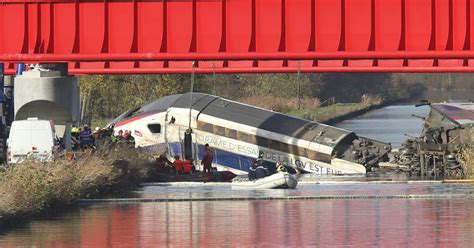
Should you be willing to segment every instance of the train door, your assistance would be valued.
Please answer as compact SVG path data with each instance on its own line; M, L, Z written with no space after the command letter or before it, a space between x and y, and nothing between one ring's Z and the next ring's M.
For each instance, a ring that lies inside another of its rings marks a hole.
M174 154L179 156L187 160L191 160L196 158L195 154L197 150L195 146L196 146L195 141L195 136L193 132L189 132L187 126L178 126L178 142L173 145L172 146L175 152Z
M180 125L178 124L179 116L177 112L172 109L167 110L166 119L165 136L166 144L168 149L168 153L172 156L177 156L175 155L181 156L182 154L182 150L180 134Z
M193 153L194 155L194 147L193 142L192 131L191 129L187 129L184 131L183 148L183 157L187 160L193 160L194 158Z
M188 132L188 112L181 109L172 109L174 108L168 110L167 115L166 133L166 137L168 148L170 155L174 156L178 155L182 158L189 159L194 159L195 150L196 150L194 146L195 140L194 134Z

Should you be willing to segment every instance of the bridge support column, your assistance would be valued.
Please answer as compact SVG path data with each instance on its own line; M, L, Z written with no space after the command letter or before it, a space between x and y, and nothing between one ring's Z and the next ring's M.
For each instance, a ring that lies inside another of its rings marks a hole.
M71 123L75 123L79 122L79 90L75 76L67 76L67 64L58 64L56 65L40 65L35 67L29 71L25 71L23 75L15 77L14 106L15 120L23 120L29 117L38 117L39 119L52 120L56 125L56 133L58 137L62 137L67 149L71 150L71 141L70 133Z

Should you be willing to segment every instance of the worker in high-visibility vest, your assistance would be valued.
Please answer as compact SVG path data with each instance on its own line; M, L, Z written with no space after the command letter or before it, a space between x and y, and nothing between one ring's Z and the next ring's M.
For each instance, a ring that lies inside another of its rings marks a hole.
M79 127L75 125L73 125L71 129L71 142L72 150L79 150L80 148L80 135L81 131Z
M71 129L71 134L76 135L80 133L80 128L75 125L73 125Z
M285 166L279 161L276 161L276 170L277 174L279 172L287 172L287 170Z

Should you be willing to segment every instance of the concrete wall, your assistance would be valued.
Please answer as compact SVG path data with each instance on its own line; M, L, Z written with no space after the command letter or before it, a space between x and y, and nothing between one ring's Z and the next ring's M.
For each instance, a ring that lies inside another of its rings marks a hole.
M40 119L53 120L58 128L58 136L62 136L63 131L66 124L74 123L80 121L79 108L79 89L77 85L76 78L72 76L65 76L61 71L44 71L35 70L23 72L23 75L15 77L14 94L14 104L15 120L21 120L30 117L37 117Z

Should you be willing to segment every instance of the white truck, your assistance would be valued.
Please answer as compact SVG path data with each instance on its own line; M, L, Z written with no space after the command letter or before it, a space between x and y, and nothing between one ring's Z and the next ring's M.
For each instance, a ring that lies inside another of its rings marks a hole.
M37 118L29 118L26 120L21 120L13 121L10 130L9 137L7 141L7 163L12 164L20 163L30 159L33 160L45 162L54 160L57 156L58 148L56 140L55 127L54 123L49 120L40 120Z

